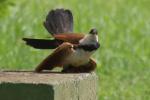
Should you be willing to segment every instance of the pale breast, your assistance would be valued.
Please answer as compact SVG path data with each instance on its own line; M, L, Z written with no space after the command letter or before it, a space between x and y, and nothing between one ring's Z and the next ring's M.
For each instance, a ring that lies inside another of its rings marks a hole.
M94 50L93 52L85 51L82 49L78 49L73 52L75 53L72 53L66 60L66 64L65 62L66 67L68 65L76 66L77 67L85 64L88 63L90 56L93 54Z

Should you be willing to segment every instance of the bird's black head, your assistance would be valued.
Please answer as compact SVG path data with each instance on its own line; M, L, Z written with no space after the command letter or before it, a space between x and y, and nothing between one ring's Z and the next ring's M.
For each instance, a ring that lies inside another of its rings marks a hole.
M89 33L95 35L97 35L98 31L97 33L97 29L93 28L94 29L91 29Z

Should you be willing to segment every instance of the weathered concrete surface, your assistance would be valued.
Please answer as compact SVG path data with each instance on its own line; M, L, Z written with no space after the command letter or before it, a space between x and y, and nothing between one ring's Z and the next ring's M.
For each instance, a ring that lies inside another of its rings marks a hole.
M88 73L72 74L52 73L43 73L25 72L0 72L0 100L97 100L97 79L98 79L95 73Z

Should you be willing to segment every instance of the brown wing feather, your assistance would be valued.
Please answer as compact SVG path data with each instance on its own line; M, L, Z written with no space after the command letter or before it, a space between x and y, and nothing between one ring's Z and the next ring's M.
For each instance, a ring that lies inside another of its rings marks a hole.
M36 72L40 72L45 69L51 70L52 69L57 66L62 66L65 60L65 58L69 56L73 51L73 45L70 43L65 42L65 43L62 44L57 48L56 49L53 53L46 58L39 64L35 70Z
M84 34L80 34L70 33L66 33L64 34L55 34L53 35L55 39L62 40L65 42L69 42L75 44L77 44L81 38L82 39L84 36Z

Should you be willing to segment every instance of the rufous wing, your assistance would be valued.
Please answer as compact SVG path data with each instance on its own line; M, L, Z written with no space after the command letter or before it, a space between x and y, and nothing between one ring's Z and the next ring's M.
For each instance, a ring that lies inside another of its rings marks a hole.
M80 41L84 36L84 34L68 33L64 33L66 34L55 34L53 35L55 39L64 41L65 42L69 42L74 44L78 44L79 43L79 39Z
M63 66L63 62L64 63L66 58L71 54L73 53L73 45L71 43L65 42L62 44L54 50L54 52L46 58L39 64L35 70L36 72L40 72L45 69L46 70L52 70L54 67L59 66Z

